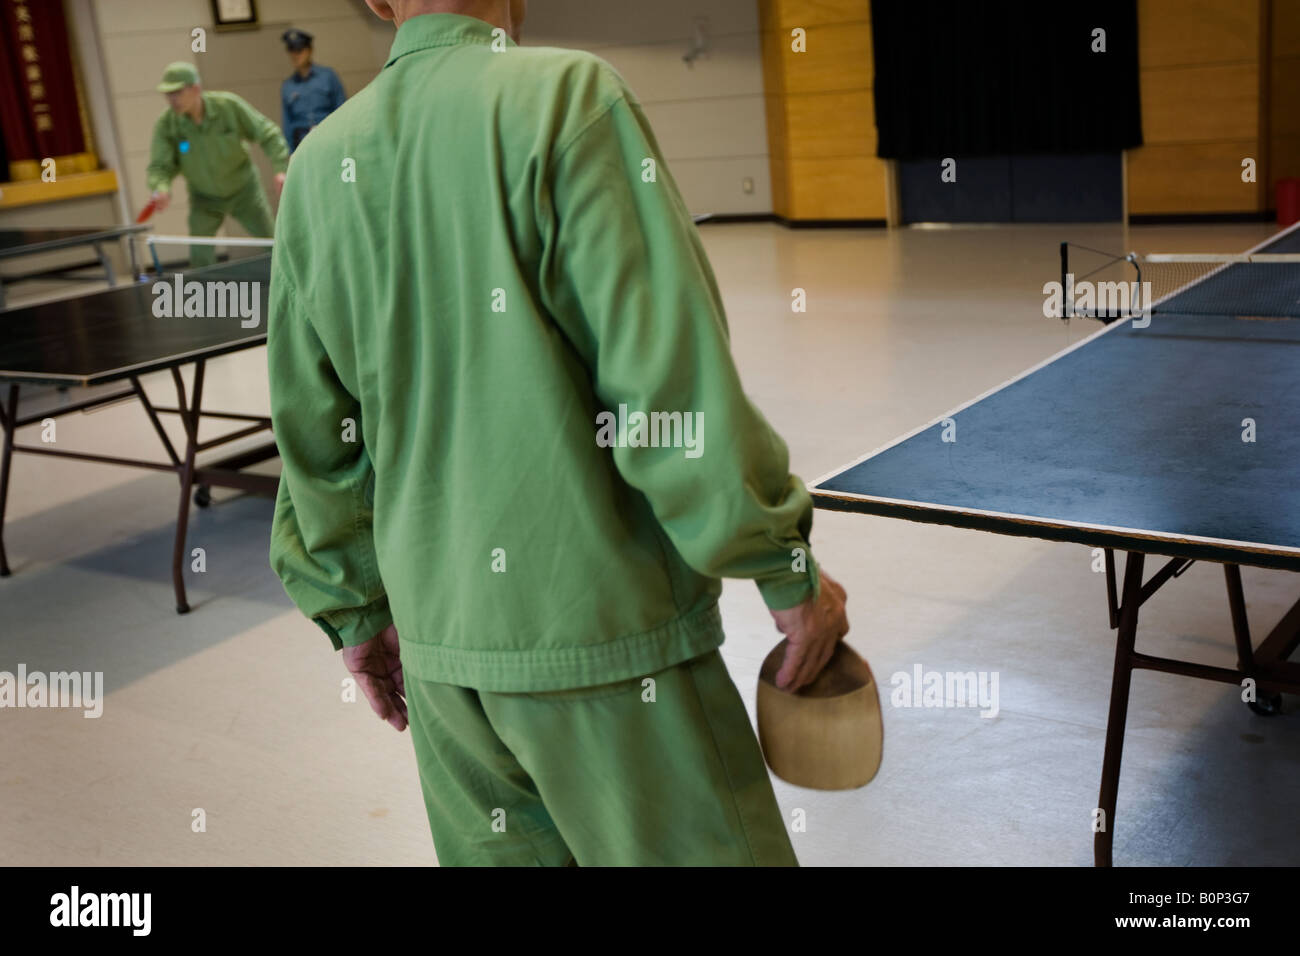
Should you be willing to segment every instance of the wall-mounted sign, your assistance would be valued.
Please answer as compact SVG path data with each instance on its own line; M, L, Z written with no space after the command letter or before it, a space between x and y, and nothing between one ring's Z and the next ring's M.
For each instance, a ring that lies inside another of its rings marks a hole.
M227 28L246 28L258 26L258 21L255 0L211 0L215 25L218 29Z

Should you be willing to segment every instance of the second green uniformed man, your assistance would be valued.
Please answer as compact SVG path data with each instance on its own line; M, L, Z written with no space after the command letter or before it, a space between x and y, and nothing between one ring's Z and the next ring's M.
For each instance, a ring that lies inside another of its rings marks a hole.
M252 237L272 237L275 219L244 142L257 142L272 164L277 199L282 188L289 160L288 145L276 124L234 93L201 90L199 73L192 64L180 62L168 66L157 89L167 97L168 107L154 125L147 182L157 211L165 210L170 201L171 184L177 173L185 177L190 198L189 231L194 236L215 236L226 215L236 219ZM195 266L213 262L215 250L210 246L195 246L190 259Z

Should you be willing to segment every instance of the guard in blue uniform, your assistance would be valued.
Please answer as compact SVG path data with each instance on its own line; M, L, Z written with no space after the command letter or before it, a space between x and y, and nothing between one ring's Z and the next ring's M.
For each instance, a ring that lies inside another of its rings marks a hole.
M299 29L289 29L281 36L295 72L282 83L282 117L284 133L291 151L296 148L308 131L341 105L346 98L343 86L336 72L330 68L312 63L312 35Z

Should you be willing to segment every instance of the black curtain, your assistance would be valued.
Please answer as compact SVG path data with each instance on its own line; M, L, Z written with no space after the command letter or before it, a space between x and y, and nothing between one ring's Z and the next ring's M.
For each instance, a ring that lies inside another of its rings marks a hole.
M906 0L871 0L875 72L874 89L879 157L904 160L1015 154L1117 151L1141 145L1136 0L1079 3L1051 0L1037 2ZM1092 52L1095 28L1105 30L1105 52Z

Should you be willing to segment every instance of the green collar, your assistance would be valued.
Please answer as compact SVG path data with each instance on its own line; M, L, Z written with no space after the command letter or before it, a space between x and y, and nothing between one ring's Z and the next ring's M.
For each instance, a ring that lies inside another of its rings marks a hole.
M186 113L172 114L180 125L189 127L197 130L202 128L209 123L212 113L211 103L208 91L201 92L201 99L203 106L203 117L201 123L197 123Z
M483 20L458 14L440 13L416 16L406 21L399 27L385 69L404 55L421 50L438 47L468 44L489 45L494 39L493 33L497 28ZM505 34L505 43L511 47L518 46Z

